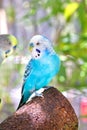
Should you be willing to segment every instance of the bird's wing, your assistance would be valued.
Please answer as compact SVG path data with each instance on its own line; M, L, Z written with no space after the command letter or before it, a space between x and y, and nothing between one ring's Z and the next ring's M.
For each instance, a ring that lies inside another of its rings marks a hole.
M25 71L23 80L23 84L21 93L23 93L23 91L24 85L32 70L32 58L28 63L25 69Z

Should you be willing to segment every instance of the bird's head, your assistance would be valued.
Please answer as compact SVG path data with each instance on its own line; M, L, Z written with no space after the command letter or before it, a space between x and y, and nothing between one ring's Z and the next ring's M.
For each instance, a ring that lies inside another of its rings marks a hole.
M29 50L31 54L32 57L34 58L38 58L43 54L46 52L47 53L51 53L49 52L53 51L52 43L45 37L41 35L36 35L32 37L29 43Z

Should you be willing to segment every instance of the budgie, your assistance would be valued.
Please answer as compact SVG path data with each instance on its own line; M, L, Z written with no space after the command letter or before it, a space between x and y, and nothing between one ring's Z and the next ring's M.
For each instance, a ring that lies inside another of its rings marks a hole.
M21 99L18 107L17 110L27 102L27 101L30 97L32 93L37 91L38 90L42 88L49 87L47 86L48 84L59 71L60 67L60 61L59 57L54 50L52 44L49 39L44 36L40 35L36 35L32 37L29 43L29 47L31 58L26 67L24 75L22 90L21 95ZM35 97L40 95L36 93Z
M0 35L0 65L2 63L4 59L11 55L16 48L18 43L16 37L12 36L14 35L7 34L4 34Z

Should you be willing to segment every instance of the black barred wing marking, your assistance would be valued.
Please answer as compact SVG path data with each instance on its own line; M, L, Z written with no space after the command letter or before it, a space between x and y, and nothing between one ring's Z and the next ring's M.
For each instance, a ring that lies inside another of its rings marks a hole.
M26 81L26 80L30 74L32 69L32 64L31 66L32 62L32 58L28 63L26 67L23 80L23 84L21 92L21 95L23 93L24 85Z
M27 78L30 74L32 69L32 64L31 66L32 60L32 58L27 65L25 71L23 80L24 84Z

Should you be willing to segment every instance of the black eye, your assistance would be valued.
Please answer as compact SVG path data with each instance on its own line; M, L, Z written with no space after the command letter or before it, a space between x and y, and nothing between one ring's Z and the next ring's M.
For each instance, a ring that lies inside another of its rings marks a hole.
M38 43L37 41L36 45L40 45L39 41Z
M11 42L9 42L9 45L11 45Z

